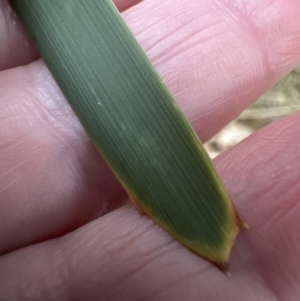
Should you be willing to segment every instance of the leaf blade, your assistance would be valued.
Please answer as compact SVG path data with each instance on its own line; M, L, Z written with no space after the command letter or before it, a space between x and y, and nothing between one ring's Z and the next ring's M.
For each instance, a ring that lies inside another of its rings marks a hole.
M239 231L239 220L229 196L199 140L163 82L128 29L112 2L108 0L91 0L86 4L79 0L60 1L20 0L11 0L12 4L31 35L35 37L36 44L58 84L95 144L133 200L140 206L145 213L194 252L216 263L226 263L229 259L230 250Z

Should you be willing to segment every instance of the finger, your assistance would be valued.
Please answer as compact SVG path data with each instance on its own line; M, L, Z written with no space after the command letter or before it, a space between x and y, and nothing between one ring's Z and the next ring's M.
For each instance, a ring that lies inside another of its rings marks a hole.
M300 226L300 204L299 200L300 190L300 165L299 161L300 153L299 130L300 111L262 130L258 134L251 137L236 147L231 151L222 155L215 162L221 175L230 188L231 194L236 201L240 212L250 226L249 234L242 237L245 247L237 248L236 253L237 260L233 267L239 269L240 262L245 266L258 272L267 287L271 288L278 300L292 300L299 296L300 290L298 285L300 278L300 235L298 230ZM251 254L247 249L251 248Z
M220 157L217 165L236 203L238 210L251 227L249 231L242 233L233 252L231 270L232 278L226 277L215 267L198 257L175 241L165 232L146 217L138 214L135 209L128 206L113 212L87 225L64 237L26 248L4 256L0 260L0 268L3 286L0 290L0 297L12 300L20 300L29 295L32 300L83 300L84 297L91 300L199 300L199 295L204 300L270 300L294 300L299 296L300 260L300 249L298 229L300 225L299 214L300 142L299 138L300 111L292 116L280 121L257 133Z
M294 19L295 9L299 4L295 1L284 2L278 1L274 9L286 22L282 25L267 8L258 9L266 14L271 25L265 31L263 18L256 26L257 30L244 25L245 19L234 14L218 2L209 2L190 1L188 6L177 6L176 2L168 1L163 4L156 1L145 1L126 12L125 17L190 119L204 140L257 97L263 89L273 84L275 80L298 62L299 54L296 49L300 40L296 40L298 24ZM64 100L41 62L36 62L30 66L9 72L11 88L17 85L20 89L10 88L2 95L9 95L6 102L8 112L20 107L21 114L11 116L3 112L2 118L5 131L1 140L4 145L11 143L4 157L12 159L3 161L1 170L13 170L2 185L1 189L5 194L2 203L6 218L3 217L0 229L4 230L2 243L6 251L64 233L95 217L96 213L103 214L122 191L118 184L108 185L105 178L112 179L111 172L96 173L103 165L96 153L90 146ZM261 36L272 36L277 33L273 47L267 48L250 34L260 29ZM36 162L39 172L32 175L30 169L23 169L22 164L24 160ZM34 152L27 152L25 159L23 149L31 149L33 144L36 149L45 149L45 145L50 146L51 152L40 152L38 159ZM36 128L47 141L34 138L34 145L29 137ZM50 175L48 170L42 167L45 165L53 167L54 172ZM62 139L65 143L63 151L58 151L55 146L62 145ZM70 166L86 166L74 172ZM279 48L281 55L275 58L274 50ZM42 117L31 113L37 110L43 112ZM28 202L22 202L22 195L28 195ZM13 137L24 137L20 143L16 145L17 139ZM15 129L16 124L24 123L24 127ZM220 22L220 16L227 20L224 24ZM17 181L18 177L22 179L23 186ZM101 210L94 210L98 203ZM36 183L40 183L40 188L36 190ZM204 100L198 95L206 95ZM209 73L211 64L213 73ZM40 199L48 199L42 203ZM13 210L17 213L9 215ZM60 138L62 131L64 139ZM61 175L55 181L56 175ZM217 90L214 83L218 83ZM36 214L32 214L33 207ZM37 108L33 110L30 105ZM10 143L12 138L15 142ZM103 198L98 197L103 194Z
M29 63L37 59L39 55L35 47L31 41L28 35L25 31L19 20L9 5L7 0L0 0L0 38L1 42L0 61L0 71L17 66L24 65Z
M1 105L0 118L1 122L0 133L0 151L1 155L0 166L0 255L27 244L61 235L113 209L111 206L118 206L125 194L120 185L94 147L63 97L43 63L39 61L26 67L8 70L0 75ZM37 64L44 66L37 69Z
M132 7L143 0L114 0L115 5L118 7L119 11L123 12L128 9Z
M38 52L35 47L30 38L24 29L19 20L14 12L11 8L8 0L0 0L0 39L1 43L0 60L0 71L18 66L25 65L37 59L39 56ZM124 11L142 0L116 0L115 2L117 6L120 11Z
M204 141L210 138L231 120L238 116L242 110L248 106L300 62L300 20L297 14L300 8L300 2L296 0L288 1L281 0L255 1L246 2L240 1L206 1L190 0L187 5L183 5L174 0L165 1L153 0L143 2L134 9L124 13L125 19L171 90L182 108L189 118L197 132ZM155 13L149 15L149 10Z

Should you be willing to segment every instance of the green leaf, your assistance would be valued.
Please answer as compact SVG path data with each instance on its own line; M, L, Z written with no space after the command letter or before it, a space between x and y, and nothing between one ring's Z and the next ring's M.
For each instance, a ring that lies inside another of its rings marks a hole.
M111 0L46 0L12 0L11 3L34 40L41 54L62 91L93 141L135 203L150 217L186 246L198 254L217 264L222 265L228 262L231 248L242 224L236 213L229 196L203 147L170 93L129 30Z

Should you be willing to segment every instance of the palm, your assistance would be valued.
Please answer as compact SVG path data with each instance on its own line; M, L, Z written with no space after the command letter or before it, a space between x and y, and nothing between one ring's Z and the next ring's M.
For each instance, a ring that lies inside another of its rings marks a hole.
M257 133L233 149L220 156L215 163L230 192L241 215L251 226L251 230L240 235L232 255L231 272L233 278L227 278L213 266L187 250L145 216L141 216L128 201L124 192L87 137L41 60L36 60L37 54L20 29L20 25L15 26L6 4L2 4L0 18L0 37L3 42L0 66L4 71L0 73L0 153L0 238L0 300L231 300L296 300L300 293L300 247L298 229L300 225L300 210L299 203L300 187L299 138L300 114L296 113ZM202 140L207 140L299 62L300 37L299 0L255 1L249 2L191 0L185 3L176 1L146 0L123 13L125 18L194 126ZM134 1L118 0L121 9L131 5Z

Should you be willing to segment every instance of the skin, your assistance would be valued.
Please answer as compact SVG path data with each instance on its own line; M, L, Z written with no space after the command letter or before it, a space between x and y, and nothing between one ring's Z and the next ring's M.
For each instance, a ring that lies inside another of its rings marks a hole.
M189 251L146 217L139 214L89 140L13 13L3 0L0 3L0 69L0 155L0 300L150 300L290 301L298 300L300 293L300 138L300 111L261 130L217 158L214 163L231 194L238 212L252 229L241 232L231 256L230 279L211 264ZM140 42L203 141L208 139L235 117L300 62L300 2L296 0L237 1L217 0L190 0L184 3L176 0L146 0L134 6L134 2L123 0L118 5L126 21Z

